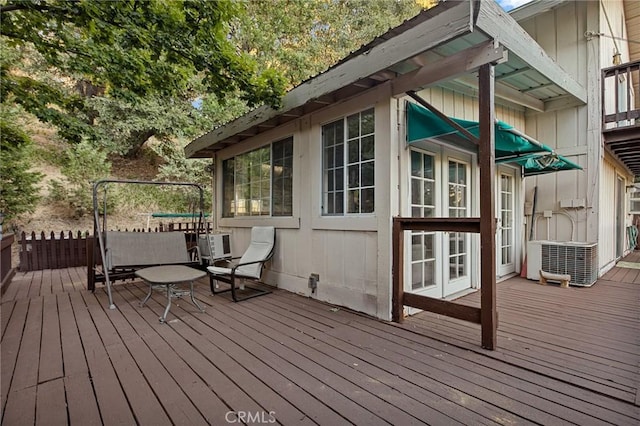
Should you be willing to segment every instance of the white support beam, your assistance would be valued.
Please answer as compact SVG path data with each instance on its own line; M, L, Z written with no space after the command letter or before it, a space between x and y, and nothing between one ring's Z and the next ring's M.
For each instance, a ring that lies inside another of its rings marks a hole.
M545 112L545 105L543 101L512 88L502 83L496 82L495 85L495 97L520 105L539 112ZM478 82L476 78L472 76L461 76L455 80L455 81L477 90L478 88Z
M439 82L453 79L458 76L477 70L481 66L488 63L499 63L507 60L507 53L501 46L495 47L493 41L487 41L487 42L471 47L465 50L443 58L397 78L392 81L392 96L400 96L409 91L419 89Z
M314 99L319 98L383 70L393 65L406 60L458 36L470 33L473 29L473 2L461 1L463 2L443 2L429 11L433 15L424 21L389 39L373 47L369 51L349 59L289 91L283 98L283 106L279 111L266 106L261 106L228 124L205 134L196 139L185 147L185 154L187 158L223 139L230 137L245 130L251 126L301 106Z
M498 42L529 65L531 68L535 69L548 79L585 104L587 103L587 90L573 78L556 63L522 27L493 0L478 0L480 4L476 24L476 28Z

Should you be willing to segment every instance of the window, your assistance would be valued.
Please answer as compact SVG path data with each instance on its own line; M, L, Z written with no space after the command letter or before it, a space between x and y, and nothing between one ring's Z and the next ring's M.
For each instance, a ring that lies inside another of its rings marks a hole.
M323 166L323 192L322 215L341 216L347 214L355 214L374 213L375 144L374 131L374 112L372 108L322 126Z
M292 216L292 190L293 138L290 137L272 144L240 155L223 161L223 217L258 216Z
M631 192L630 195L630 204L629 213L632 214L640 214L640 188L638 187L634 187Z

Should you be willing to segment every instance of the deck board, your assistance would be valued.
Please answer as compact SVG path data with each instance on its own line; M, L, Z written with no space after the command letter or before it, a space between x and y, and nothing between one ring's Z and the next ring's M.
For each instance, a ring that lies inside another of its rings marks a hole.
M202 314L187 300L175 300L165 325L158 322L166 299L157 291L143 308L138 305L148 289L140 280L114 285L113 296L118 309L109 310L104 288L88 293L84 267L18 273L2 297L2 425L29 424L109 425L114 424L224 424L249 414L262 421L284 424L445 424L600 424L637 425L640 420L640 296L640 270L616 267L590 289L544 286L517 278L498 284L498 350L481 350L479 326L425 312L408 318L401 324L388 323L284 291L233 304L227 295L210 296L206 279L197 285L197 298L206 311ZM478 293L457 300L463 304L479 306Z

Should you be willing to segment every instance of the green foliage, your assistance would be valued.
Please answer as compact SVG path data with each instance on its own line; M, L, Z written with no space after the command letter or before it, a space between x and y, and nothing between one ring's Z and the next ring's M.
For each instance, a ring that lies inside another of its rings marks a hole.
M16 218L25 213L33 212L39 198L37 185L43 177L40 173L29 171L28 151L32 142L30 138L16 123L18 112L7 105L2 103L0 115L0 210L8 221Z
M244 11L244 3L229 1L128 0L112 1L41 0L37 1L10 1L0 7L2 59L0 70L1 98L13 95L15 100L41 120L57 127L62 138L74 143L87 139L129 156L136 155L141 145L152 136L161 138L195 134L220 122L214 118L192 108L191 101L204 93L222 103L228 98L237 98L249 107L264 103L278 107L285 87L285 80L278 72L260 65L252 56L236 48L228 39L228 21Z
M409 0L271 0L253 0L247 3L248 13L240 16L234 21L232 36L235 43L243 50L250 50L262 65L282 70L291 86L323 71L363 44L367 43L390 28L417 14L422 7L419 1Z
M67 150L61 172L65 177L63 181L53 180L49 183L49 201L60 203L71 209L73 217L79 218L93 211L92 194L93 182L108 177L110 170L110 164L104 151L96 150L86 140Z
M204 72L204 84L210 92L223 96L238 90L241 96L250 106L266 102L276 106L279 102L282 89L281 77L269 70L259 71L251 57L245 53L237 51L227 40L227 22L242 12L241 3L224 0L215 1L137 0L104 1L41 0L37 1L9 1L0 10L2 17L1 34L17 45L30 44L41 54L47 63L68 75L84 76L94 86L103 87L113 96L132 100L137 97L152 94L171 96L187 92L192 76Z

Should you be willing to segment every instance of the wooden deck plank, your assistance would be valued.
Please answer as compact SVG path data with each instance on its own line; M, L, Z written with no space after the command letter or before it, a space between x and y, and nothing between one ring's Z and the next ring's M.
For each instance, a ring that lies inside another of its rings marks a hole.
M3 335L0 347L0 386L2 398L2 404L0 408L4 408L6 403L16 364L22 338L22 334L26 320L29 304L27 299L22 299L15 302L11 317L7 321L6 331ZM5 303L1 304L4 308Z
M187 340L192 341L200 336L207 340L201 344L207 345L211 344L209 351L218 368L234 382L241 383L251 390L250 395L266 413L273 411L279 421L287 423L293 422L301 424L310 423L306 418L305 414L297 409L281 395L264 384L264 377L259 380L245 367L246 363L241 362L248 357L253 358L253 363L259 363L258 359L249 354L227 348L230 341L225 339L218 334L218 326L214 331L209 327L203 326L199 320L203 315L199 313L195 313L189 303L183 303L175 307L177 313L184 311L179 314L181 319L171 324L175 327L180 327L184 324L190 326L196 333ZM207 335L216 333L214 338ZM221 346L226 348L222 350Z
M11 425L31 425L35 424L36 410L36 386L11 392L8 398L5 409L2 416L2 425L10 426Z
M221 322L225 322L229 328L227 332L232 336L240 333L264 348L261 352L264 358L273 360L283 357L278 355L279 351L293 350L302 357L292 362L296 365L296 370L300 368L305 371L312 377L323 382L337 392L347 396L354 392L358 392L362 394L368 394L372 390L363 389L355 391L350 386L343 383L338 383L334 376L340 376L339 372L327 365L331 361L325 357L322 363L324 371L319 372L306 363L309 356L307 347L294 344L292 348L282 331L269 326L270 333L257 332L250 318L243 318L233 324L229 324L228 316L221 312L217 318ZM387 414L395 417L399 422L409 424L415 422L411 417L407 417L406 413L399 411ZM368 405L363 405L363 401L371 397L367 395L361 398L355 398L358 404L368 410ZM385 414L381 411L389 409L383 403L380 411L373 410L379 416L384 418ZM278 370L282 373L290 374L291 366L283 366ZM359 423L370 421L365 418L355 416L353 420ZM260 348L247 349L252 353ZM376 387L376 383L370 382L371 387ZM381 396L384 392L373 392ZM394 392L384 390L388 394ZM236 306L227 305L235 309ZM379 423L379 419L374 420Z
M76 322L69 294L60 294L57 296L60 328L60 337L63 356L63 363L65 375L64 379L70 424L93 425L102 424L96 399L92 397L88 398L87 395L93 395L94 392L82 342Z
M615 424L628 424L633 420L629 406L607 397L570 386L553 378L539 375L515 365L510 365L468 350L461 352L454 346L432 339L426 339L419 334L403 329L393 332L372 323L357 322L356 328L373 335L377 339L386 339L396 344L405 346L418 353L425 353L423 346L427 346L440 353L440 357L455 365L456 369L468 369L478 372L484 376L492 378L498 383L504 383L510 386L515 386L524 391L532 394L541 396L565 407L569 406L589 416L605 421L611 421Z
M201 313L187 300L175 300L166 325L157 321L164 308L164 294L155 294L144 308L137 305L147 289L139 280L114 285L115 312L108 309L104 285L93 293L86 291L86 268L71 268L18 275L13 279L27 284L8 288L2 298L2 424L32 424L49 420L69 424L224 424L237 414L250 413L283 424L598 424L637 425L640 414L638 399L640 375L640 286L632 282L600 280L593 287L561 289L515 278L499 284L497 298L500 319L497 351L485 351L479 347L480 329L475 325L425 312L409 318L402 324L392 324L280 290L266 296L233 304L226 295L210 295L206 278L197 284L197 297L207 312ZM635 282L639 270L614 271L606 276ZM479 303L477 293L458 300L473 307ZM40 375L22 371L34 362Z
M4 337L5 332L9 323L11 317L16 303L15 300L3 300L0 306L1 326L1 336Z
M108 316L127 349L151 387L159 402L164 408L169 418L174 422L179 419L186 424L195 425L207 423L205 419L199 412L185 393L182 388L174 379L175 375L171 373L172 365L163 365L153 350L147 346L144 340L140 339L140 335L152 334L153 330L144 327L137 329L130 324L130 318L134 319L138 315L132 306L127 303L119 303L118 315L111 311ZM166 350L160 347L159 352ZM142 325L138 321L135 325Z
M60 338L61 337L59 321L59 314L57 304L57 296L53 294L43 297L43 311L42 332L40 350L40 360L38 378L38 382L41 383L55 379L62 378L64 374L63 369L62 350Z
M37 386L36 413L36 425L63 425L68 424L67 412L66 407L64 379L60 378L42 383Z
M43 297L37 297L29 300L29 306L25 324L22 333L22 338L11 384L12 391L15 391L31 387L35 387L38 383L38 371L40 348L40 342L42 323L42 319Z
M143 424L169 425L171 422L162 405L158 400L152 389L147 385L145 377L132 355L128 350L109 318L113 316L121 315L117 309L113 310L106 308L108 312L103 311L99 301L90 292L80 292L83 296L97 330L120 383L137 421Z
M135 309L129 304L124 302L120 292L115 292L115 300L121 307L121 311L131 325L138 333L148 347L176 381L178 385L209 424L214 424L222 420L229 409L203 380L191 368L188 362L183 359L173 350L167 350L168 343L159 332L164 330L158 330L157 317L149 318L151 322L146 321L139 309ZM187 341L182 343L186 345Z
M321 354L316 348L302 345L287 335L286 328L282 328L274 321L261 317L261 321L257 321L252 317L253 311L250 303L227 305L232 309L246 315L242 316L233 315L235 324L228 324L238 329L243 325L243 333L254 330L252 338L263 346L267 347L276 355L288 359L333 390L356 403L367 412L374 414L385 421L392 423L409 424L415 422L416 418L411 416L403 410L386 401L383 397L389 395L389 399L394 397L395 390L386 387L380 388L379 383L369 381L361 375L355 374L346 375L351 372L348 368ZM323 359L321 365L312 360ZM358 419L360 424L365 419ZM220 321L225 319L220 315Z
M70 299L72 303L77 325L85 352L86 359L95 396L96 401L100 411L101 418L104 424L134 424L135 420L123 391L122 390L113 366L105 348L99 336L92 318L86 305L81 291L76 293L70 293ZM93 395L83 395L88 399Z
M189 328L178 327L183 323L179 321L167 324L158 324L158 317L165 307L156 301L154 297L139 312L149 324L158 327L163 338L202 380L215 391L216 398L211 403L215 406L219 400L221 402L213 413L213 417L219 422L229 411L235 412L240 411L261 412L265 410L253 400L241 386L228 378L220 369L217 356L220 352L212 352L213 347L210 345L203 347L198 340L202 338L196 334L183 334L180 329L190 332ZM133 300L141 300L145 292L129 285L126 289L116 288L116 292L122 294L126 291L136 291ZM102 294L102 298L106 304L106 296ZM125 297L128 301L131 296Z
M28 291L26 295L21 291L21 297L33 298L37 297L42 293L41 289L47 276L45 274L43 270L39 270L34 272L32 281L29 287L28 286Z
M471 395L454 389L435 381L430 377L418 377L415 373L396 363L375 355L366 347L345 342L333 336L331 332L324 334L316 332L312 329L303 328L297 337L301 339L310 338L309 344L313 344L313 340L325 342L326 346L314 345L317 349L323 351L324 356L330 356L348 366L356 366L357 370L369 375L369 379L381 382L426 405L428 410L434 410L442 414L429 412L425 418L432 419L437 419L444 414L446 423L457 421L463 424L493 423L492 419L498 419L515 423L525 423L525 420L505 411L488 405ZM260 303L269 306L262 312L280 317L281 311L277 310L283 306L278 303L279 298L261 299ZM305 303L308 312L313 309L313 303ZM285 298L284 303L288 304L290 300ZM411 375L413 379L403 379Z

